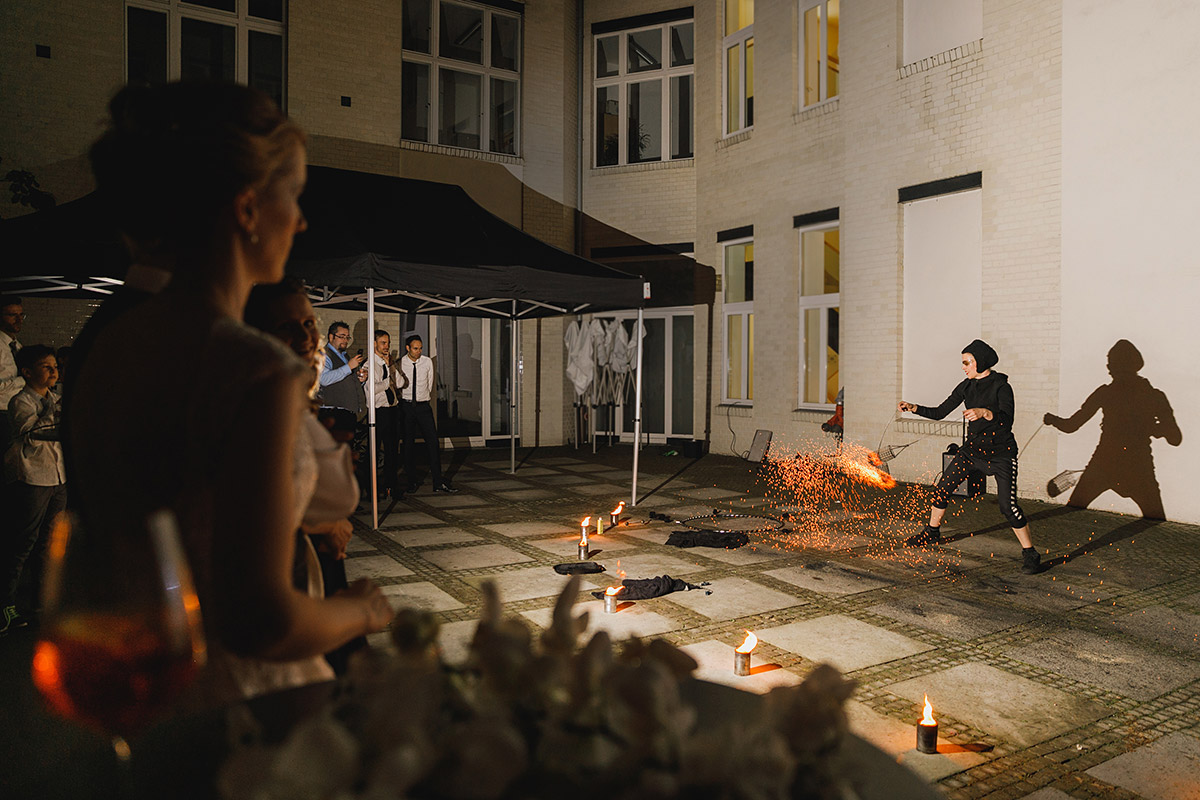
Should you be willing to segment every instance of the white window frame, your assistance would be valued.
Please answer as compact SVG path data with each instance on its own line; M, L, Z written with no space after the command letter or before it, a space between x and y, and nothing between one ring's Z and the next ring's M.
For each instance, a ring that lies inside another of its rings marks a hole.
M803 264L798 260L797 266L798 286L798 364L797 409L830 410L835 408L835 403L820 403L806 402L804 398L805 378L807 373L805 312L812 310L825 312L833 308L838 308L840 317L840 292L803 296L802 277ZM840 220L836 220L797 228L798 258L803 259L803 234L814 233L840 229ZM824 354L828 347L829 328L828 323L828 313L821 313L818 352ZM820 386L825 386L828 381L828 361L823 356L820 360L818 381ZM839 342L842 340L839 321ZM839 288L841 282L839 274Z
M657 163L653 160L628 162L628 88L631 84L649 82L658 78L661 83L662 152L657 162L683 161L693 159L695 151L695 31L693 19L687 18L659 24L611 31L594 35L591 50L593 85L591 119L592 163L594 168L599 169L645 163ZM692 155L670 157L671 138L670 97L671 79L683 76L692 76L692 103L688 110L692 136ZM598 164L598 96L601 90L618 86L618 158L615 164ZM628 36L660 28L662 39L662 66L657 70L628 73ZM693 25L693 56L691 64L675 67L670 67L670 30L685 25ZM616 76L596 77L597 55L599 51L599 40L618 36L618 72Z
M522 153L521 129L523 88L521 78L523 66L524 18L521 14L466 0L430 0L430 53L402 49L402 70L404 62L425 64L428 68L429 84L427 91L429 99L427 108L429 141L400 138L405 141L449 147L470 151L508 156L520 157ZM480 104L480 147L476 149L438 142L440 131L439 98L440 72L443 68L456 72L478 75L481 81ZM445 3L472 8L483 13L481 39L481 64L476 64L441 56L437 52L440 45L440 6ZM502 79L516 84L513 154L491 150L491 78ZM498 16L516 20L518 24L516 49L517 69L513 71L491 66L491 32L492 19ZM402 96L401 101L402 110L405 101Z
M282 85L281 97L285 105L287 98L287 36L288 2L283 3L283 21L277 21L248 16L249 0L236 0L236 12L228 12L185 3L180 0L126 0L123 24L126 35L126 46L122 57L124 78L128 83L128 7L165 14L167 19L167 81L178 81L181 76L181 31L184 18L223 25L235 28L235 81L247 85L249 78L249 32L254 31L280 36L283 40L281 69Z
M725 137L753 129L753 124L747 124L746 59L747 43L754 38L754 23L724 37L721 54L722 74L722 127ZM738 88L738 127L734 128L729 127L730 116L728 112L729 90L728 51L735 46L739 46L739 70L740 82Z
M723 405L753 406L753 398L748 396L752 370L750 359L751 338L750 333L750 319L754 312L754 300L734 302L722 302L722 353L721 396ZM743 366L741 378L741 397L732 398L728 395L730 366L729 353L729 317L740 314L742 318L741 362ZM724 270L727 263L727 252L730 247L754 244L754 238L751 236L722 242L722 286L726 286Z
M828 44L829 40L828 29L828 0L801 0L798 18L799 65L799 104L802 109L811 108L836 98L838 94L828 95ZM819 97L816 102L805 104L805 93L804 72L806 61L806 41L804 25L806 11L814 7L819 7L819 32L818 36L819 48L818 64L819 80ZM839 24L839 59L840 57L840 28Z

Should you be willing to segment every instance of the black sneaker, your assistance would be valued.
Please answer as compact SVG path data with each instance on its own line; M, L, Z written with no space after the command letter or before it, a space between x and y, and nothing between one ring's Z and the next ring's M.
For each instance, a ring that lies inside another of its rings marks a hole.
M904 544L911 546L929 546L941 544L941 538L939 529L927 525L921 532L905 539Z
M1035 548L1022 549L1022 572L1026 574L1036 574L1040 572L1042 568L1040 559L1040 555Z
M436 493L445 493L452 494L457 492L458 490L443 482L441 485L435 487L433 490Z

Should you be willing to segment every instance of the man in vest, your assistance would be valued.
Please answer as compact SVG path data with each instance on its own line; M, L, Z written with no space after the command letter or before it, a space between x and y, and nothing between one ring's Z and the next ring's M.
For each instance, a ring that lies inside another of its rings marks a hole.
M317 400L320 406L346 409L358 416L366 409L363 383L366 377L359 374L359 368L366 360L361 351L356 355L347 357L346 353L351 341L349 326L344 322L338 321L331 324L328 330L324 367L319 379L320 388L317 394Z
M418 428L425 441L430 460L430 476L434 492L451 493L457 491L442 479L440 464L439 441L430 401L434 385L433 365L430 358L422 354L423 346L421 337L414 334L405 338L406 355L400 358L396 367L400 374L397 378L404 423L404 445L405 471L411 492L416 490L421 483L416 480L415 463L415 440Z

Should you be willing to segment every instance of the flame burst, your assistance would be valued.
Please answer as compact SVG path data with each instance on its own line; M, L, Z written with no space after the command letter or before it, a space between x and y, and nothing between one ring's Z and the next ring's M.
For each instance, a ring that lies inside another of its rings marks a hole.
M608 587L606 590L606 595L613 596L617 594L625 588L624 586L618 586L616 587Z
M923 717L919 724L926 725L933 725L937 724L932 714L932 707L927 695L924 696L924 706Z
M758 641L758 637L747 629L746 634L747 634L743 642L736 650L736 652L743 653L750 653L756 646Z

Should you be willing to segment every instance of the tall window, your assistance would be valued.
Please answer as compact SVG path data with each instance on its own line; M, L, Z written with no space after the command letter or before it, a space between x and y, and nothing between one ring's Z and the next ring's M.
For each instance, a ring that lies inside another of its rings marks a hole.
M839 92L839 0L801 0L801 56L801 106L807 107L837 96Z
M725 376L723 400L730 403L750 405L753 399L754 335L753 295L754 291L754 248L752 239L726 243L724 273L722 281L724 289L723 313L725 337Z
M401 133L402 139L514 155L518 152L520 87L521 15L486 6L445 0L404 0L402 18Z
M594 36L595 68L595 163L596 167L688 158L693 156L693 79L694 67L693 22L686 20Z
M196 0L186 3L175 0L148 0L126 4L126 78L129 83L156 85L179 79L217 79L238 81L263 90L282 107L285 101L284 37L286 0Z
M800 383L799 402L801 406L828 406L834 404L840 387L839 363L840 249L838 223L800 231L800 291L799 308L800 330Z
M725 36L723 42L725 129L727 135L753 126L754 34L753 30L754 14L754 0L725 0Z

